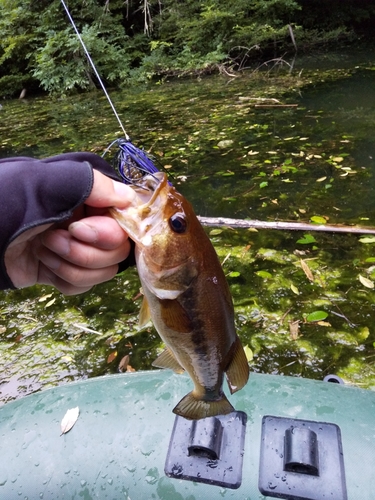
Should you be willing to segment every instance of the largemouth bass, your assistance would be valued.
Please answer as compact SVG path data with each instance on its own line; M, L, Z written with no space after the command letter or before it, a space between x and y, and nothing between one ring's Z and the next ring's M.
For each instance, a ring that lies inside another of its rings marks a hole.
M225 372L231 394L246 385L249 375L249 367L243 348L235 330L233 304L228 285L216 253L209 239L198 220L189 202L168 183L166 175L160 172L153 175L147 175L132 186L137 195L136 200L131 206L123 210L111 209L111 214L135 242L135 253L138 272L142 286L144 298L140 313L140 325L145 324L150 318L167 347L153 364L158 367L170 368L178 372L187 371L194 384L194 389L179 402L173 412L189 419L196 419L228 413L235 411L223 392L223 378Z

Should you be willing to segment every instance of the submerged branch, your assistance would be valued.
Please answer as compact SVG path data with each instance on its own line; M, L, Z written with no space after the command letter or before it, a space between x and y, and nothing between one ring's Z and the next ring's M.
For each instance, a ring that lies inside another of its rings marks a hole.
M291 230L306 231L335 232L357 234L375 234L375 228L357 226L335 225L320 225L311 223L295 222L268 221L250 220L226 218L219 217L217 218L197 216L202 226L217 227L227 226L235 228L242 228L246 229L250 228L261 229Z

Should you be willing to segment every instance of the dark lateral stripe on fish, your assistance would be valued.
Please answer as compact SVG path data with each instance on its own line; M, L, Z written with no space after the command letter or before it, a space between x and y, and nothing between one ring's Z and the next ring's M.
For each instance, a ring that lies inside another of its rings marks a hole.
M174 413L187 419L194 420L213 416L229 414L235 410L229 402L225 395L223 394L221 399L209 401L195 398L192 391L179 402L173 410Z

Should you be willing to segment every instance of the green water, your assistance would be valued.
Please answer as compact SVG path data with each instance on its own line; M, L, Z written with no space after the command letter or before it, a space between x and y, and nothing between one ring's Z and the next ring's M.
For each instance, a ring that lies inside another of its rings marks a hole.
M375 72L371 54L357 62L352 58L322 58L308 63L300 60L291 74L249 75L230 81L221 77L168 83L163 86L110 94L133 143L152 152L161 164L166 166L172 181L191 202L199 215L286 221L308 221L313 217L323 217L330 223L373 225L375 206ZM323 233L279 231L207 230L222 261L233 294L239 335L252 354L251 367L253 371L287 374L322 379L327 373L337 373L349 382L371 388L375 387L375 335L374 324L375 293L359 276L375 282L375 249L373 243L364 243L359 236ZM76 379L118 371L120 361L126 354L133 369L150 369L160 347L160 340L152 327L137 333L139 280L134 269L82 295L68 298L47 286L0 293L0 401L6 401L42 388ZM45 156L78 150L102 151L121 131L102 93L98 92L60 99L36 98L19 101L3 101L0 111L0 157L15 155ZM267 108L254 105L274 103L276 98L281 104L297 104L297 107ZM307 315L322 310L327 316L319 324ZM302 258L313 274L313 282L300 267Z

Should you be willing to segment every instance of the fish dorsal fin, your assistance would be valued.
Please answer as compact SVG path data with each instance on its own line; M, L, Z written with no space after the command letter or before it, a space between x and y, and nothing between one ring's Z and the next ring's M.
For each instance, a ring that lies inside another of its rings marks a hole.
M171 369L175 372L178 373L183 373L184 369L179 363L173 354L170 350L171 349L166 348L151 365L155 366L155 367Z
M144 296L143 299L140 310L139 315L138 327L142 328L151 320L151 316L150 309L147 299Z
M249 367L248 363L243 347L239 338L237 337L234 348L234 353L231 361L226 371L226 376L229 388L231 394L239 390L246 385L249 377Z

